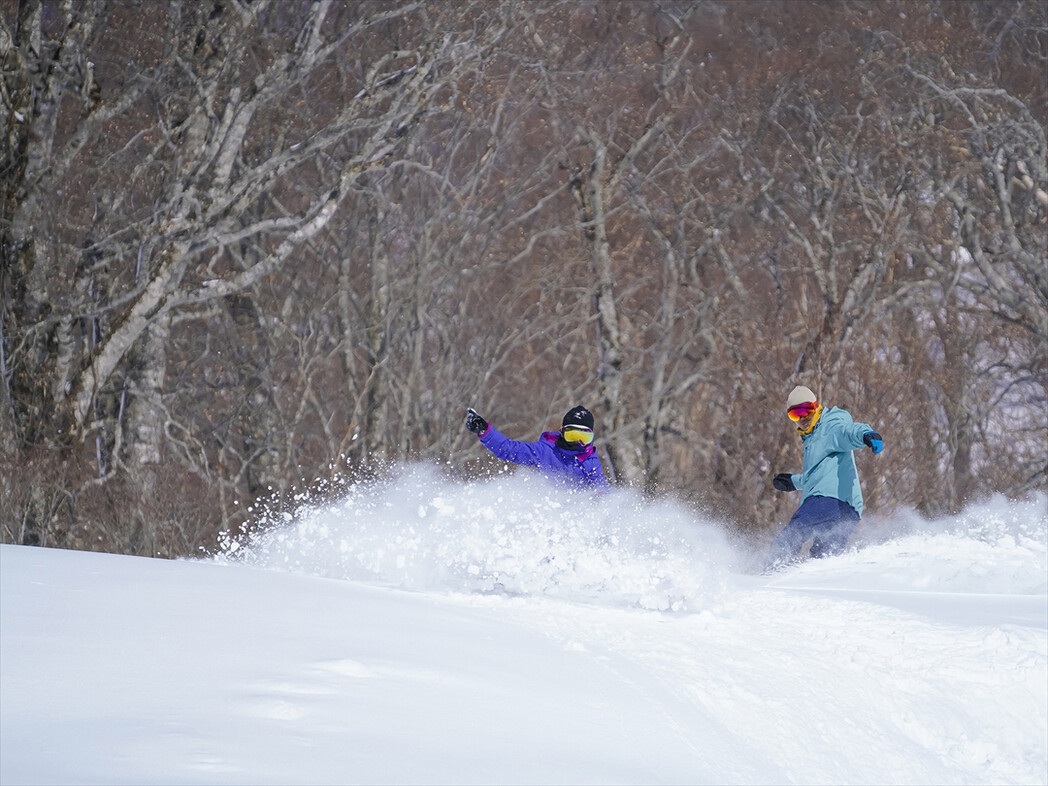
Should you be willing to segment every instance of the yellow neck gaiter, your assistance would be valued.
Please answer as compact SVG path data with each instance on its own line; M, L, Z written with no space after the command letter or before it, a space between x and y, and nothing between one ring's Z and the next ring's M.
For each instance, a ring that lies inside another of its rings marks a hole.
M823 409L822 405L818 405L810 425L807 429L802 429L798 427L796 430L802 436L810 434L817 424L821 416Z

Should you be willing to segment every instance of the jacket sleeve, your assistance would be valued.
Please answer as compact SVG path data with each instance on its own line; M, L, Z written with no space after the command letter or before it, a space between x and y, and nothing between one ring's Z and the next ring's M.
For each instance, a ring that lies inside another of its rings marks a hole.
M870 425L853 421L850 414L841 409L843 417L835 429L832 436L832 450L839 452L862 449L865 445L862 437L868 432L874 430Z
M479 437L482 444L493 454L500 459L516 464L531 466L537 466L541 465L540 454L541 448L538 442L523 442L510 439L490 425L487 431Z
M603 471L602 465L599 459L594 458L583 463L583 471L588 485L590 485L595 488L610 490L610 486Z

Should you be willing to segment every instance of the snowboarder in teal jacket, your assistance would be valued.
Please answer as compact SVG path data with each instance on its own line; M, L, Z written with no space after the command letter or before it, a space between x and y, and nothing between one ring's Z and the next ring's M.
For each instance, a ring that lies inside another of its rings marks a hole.
M499 432L471 408L467 409L466 428L477 435L483 445L497 457L512 463L536 468L548 477L567 481L571 485L583 488L609 488L593 443L594 416L584 407L576 406L565 414L560 431L544 432L536 442L523 442L510 439Z
M801 504L788 523L772 542L765 568L772 568L796 557L806 541L813 540L809 556L820 557L838 553L843 550L863 511L863 499L853 454L854 450L869 447L875 455L883 450L883 439L869 424L855 422L846 410L834 407L825 410L809 387L797 386L787 399L787 416L797 424L797 431L803 442L803 470L799 473L778 473L773 480L774 489L785 492L802 491Z

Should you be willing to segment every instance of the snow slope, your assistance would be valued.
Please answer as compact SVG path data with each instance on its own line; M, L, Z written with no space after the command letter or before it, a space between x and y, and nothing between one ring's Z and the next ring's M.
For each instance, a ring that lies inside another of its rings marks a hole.
M862 524L854 549L839 557L805 563L771 577L751 575L757 556L672 503L647 504L624 491L594 501L570 495L527 475L457 484L415 467L390 482L356 488L343 502L251 537L228 537L218 558L179 562L0 546L0 783L625 783L1047 783L1048 771L1048 513L1044 496L1026 502L990 501L953 518L928 523L912 515Z

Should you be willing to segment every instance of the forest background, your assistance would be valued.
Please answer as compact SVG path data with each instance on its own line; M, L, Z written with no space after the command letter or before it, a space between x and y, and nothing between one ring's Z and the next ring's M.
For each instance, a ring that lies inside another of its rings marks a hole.
M771 490L771 474L800 468L800 446L783 410L791 386L804 383L885 435L883 455L857 454L869 512L907 506L935 516L997 491L1013 497L1048 488L1048 179L1046 168L1048 6L1039 0L599 2L571 1L347 2L300 0L0 0L0 521L4 542L168 556L196 553L264 511L288 511L404 461L432 462L464 475L498 468L461 422L469 405L515 438L534 439L577 402L596 412L599 451L612 480L653 496L671 495L756 538L785 519L796 500Z

